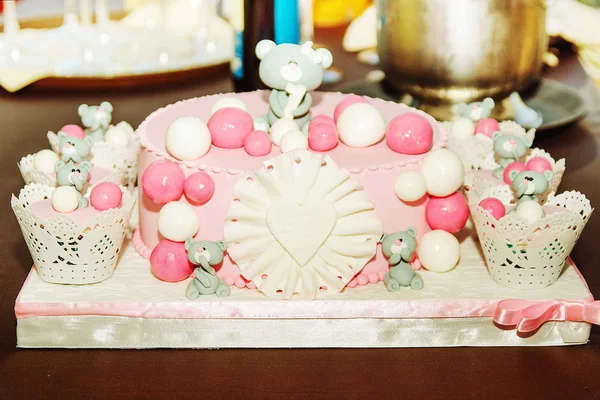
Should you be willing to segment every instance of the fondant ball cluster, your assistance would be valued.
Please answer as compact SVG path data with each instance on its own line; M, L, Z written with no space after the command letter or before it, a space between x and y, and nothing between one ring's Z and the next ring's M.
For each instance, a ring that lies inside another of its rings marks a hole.
M245 138L254 130L254 121L250 114L242 109L235 107L227 107L219 109L212 115L208 121L208 128L212 138L212 142L215 146L228 149L234 149L244 147Z
M142 190L149 199L158 204L163 204L180 199L183 194L184 188L185 176L181 168L176 163L169 161L156 161L149 165L144 172L141 179Z
M286 153L291 152L297 150L304 150L308 149L308 139L302 132L298 130L293 130L295 131L290 131L283 135L282 139L281 137L280 148L282 153Z
M194 160L203 156L209 151L211 144L211 133L205 123L198 118L194 117L182 117L175 120L168 128L166 134L166 149L170 155L180 160Z
M479 120L475 126L475 134L482 134L486 136L491 138L493 133L500 130L499 124L496 119L490 118L486 118Z
M427 192L432 195L440 197L448 196L461 188L464 181L464 166L460 158L455 153L450 150L441 148L433 151L426 155L423 159L421 167L421 172L424 176L427 183Z
M444 197L439 197L431 196L426 207L426 219L430 227L435 230L443 230L452 233L456 233L463 229L469 217L469 208L465 196L461 193L457 191L451 195Z
M96 209L100 211L104 211L106 210L120 207L123 194L119 186L112 182L101 182L92 189L90 196L90 204Z
M293 132L298 131L298 126L293 120L285 118L281 118L274 123L273 124L270 129L271 142L277 146L280 146L283 136L289 132Z
M164 205L160 210L158 216L158 229L160 234L167 239L176 242L182 242L189 238L194 236L198 232L200 225L199 219L197 214L193 207L186 203L178 201L173 201Z
M51 174L55 173L55 167L56 163L59 159L59 155L49 149L45 149L35 153L33 161L35 169L46 174Z
M193 273L194 265L189 262L187 252L184 243L171 241L166 239L160 241L151 254L150 259L151 269L155 276L163 281L172 282L177 282L187 278Z
M242 110L246 112L248 111L247 107L243 101L235 97L222 97L214 103L211 109L211 116L221 109L226 108L236 108Z
M350 106L357 103L365 103L370 104L368 100L364 97L353 94L346 96L337 104L334 110L334 114L333 119L336 123L343 112Z
M481 207L497 220L498 220L506 215L506 210L504 204L498 199L493 197L489 197L480 201L479 206Z
M187 177L184 183L184 191L187 198L194 202L203 204L212 198L215 188L214 180L205 172L196 172Z
M62 127L59 131L64 133L68 136L71 136L83 139L85 138L85 131L80 126L72 124L70 124Z
M526 166L527 170L534 171L542 174L546 171L552 171L553 169L552 165L549 160L543 157L537 156L539 157L534 157L527 161Z
M527 200L520 202L516 208L516 214L524 218L528 223L532 224L546 216L542 206L537 201L531 200Z
M72 186L67 186L65 185L56 187L53 191L51 200L53 209L60 213L69 213L77 209L79 204L79 199L80 193Z
M348 146L357 148L368 147L381 141L385 135L386 131L386 123L380 111L368 102L357 102L346 107L341 113L337 119L337 129L340 140Z
M398 153L412 155L425 153L432 147L433 139L433 129L427 118L417 113L409 112L398 116L391 120L387 128L386 137L387 144L389 148Z
M480 120L475 124L471 118L462 117L454 120L450 128L450 132L453 137L460 140L465 140L477 134L481 134L491 138L493 133L500 130L497 120L490 118L485 118Z
M255 130L246 137L244 144L245 151L252 156L264 156L270 153L272 149L272 144L271 139L266 131L259 130Z
M405 171L396 178L394 185L394 190L397 196L402 200L406 202L413 202L422 198L427 192L427 185L424 175L418 171Z
M308 132L308 143L311 150L318 151L328 151L336 147L338 143L338 133L335 121L333 118L323 115L318 115L309 123Z
M453 235L443 230L432 230L424 235L419 242L418 247L418 254L419 260L423 267L434 272L447 272L454 268L458 263L460 256L460 245L457 238Z

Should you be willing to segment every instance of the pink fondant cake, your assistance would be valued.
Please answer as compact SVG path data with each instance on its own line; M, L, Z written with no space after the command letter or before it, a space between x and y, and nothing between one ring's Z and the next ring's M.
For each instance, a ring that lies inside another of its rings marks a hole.
M254 157L247 154L243 148L227 149L212 146L206 155L196 160L181 161L171 156L166 150L165 135L168 127L178 118L193 116L205 121L209 120L211 107L224 95L216 95L182 101L158 110L150 115L140 126L137 132L141 140L142 147L139 160L138 181L152 162L167 160L180 164L186 177L198 171L204 171L214 180L215 188L214 194L209 201L201 205L192 203L184 196L179 200L193 205L200 222L200 228L195 238L205 240L223 240L223 228L231 200L234 186L247 171L253 171L263 167L265 161L281 154L280 147L274 146L269 154L261 157ZM391 150L383 139L375 145L363 148L350 147L341 142L326 154L364 188L365 195L374 205L378 217L383 223L383 232L403 231L409 227L416 227L417 239L430 230L425 217L427 195L416 202L404 202L399 200L394 191L394 182L400 171L419 170L421 161L426 154L412 155L400 154ZM140 219L134 242L139 253L147 258L162 238L157 227L158 214L162 206L155 203L146 196L140 186L139 197ZM432 150L446 145L446 130L429 115L404 105L377 99L369 99L373 106L379 110L387 123L397 116L410 112L422 114L432 126L434 133ZM349 287L379 282L390 266L378 248L376 255L355 278L348 283ZM313 116L322 115L333 116L335 108L345 96L341 93L314 92L311 112ZM265 114L269 108L267 90L248 93L235 94L236 98L243 101L247 106L249 114L255 117ZM217 268L217 273L226 283L240 287L254 285L241 277L238 266L227 255L221 266Z

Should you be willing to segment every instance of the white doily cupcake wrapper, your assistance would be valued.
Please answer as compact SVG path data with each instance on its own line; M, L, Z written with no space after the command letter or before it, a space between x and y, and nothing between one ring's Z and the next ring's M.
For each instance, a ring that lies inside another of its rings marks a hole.
M115 145L111 143L103 141L95 143L92 147L91 152L91 162L92 166L119 171L123 174L123 184L128 185L136 182L137 176L137 165L140 148L140 141L137 137L131 140L127 146L123 146ZM58 136L52 132L48 132L47 136L52 150L58 153Z
M57 184L55 177L46 174L35 169L34 164L34 155L31 154L24 157L19 161L18 166L22 176L26 185L33 184L39 184L51 186L56 186ZM124 178L123 172L120 170L111 169L113 171L95 184L107 181L119 184L123 184Z
M32 184L24 187L20 192L18 198L12 195L11 206L15 214L39 275L45 282L67 284L88 284L102 281L112 276L117 262L123 241L128 228L128 224L135 201L128 190L122 187L123 195L122 206L117 209L107 210L81 223L75 221L66 214L59 214L48 221L35 215L28 206L34 203L51 197L54 188L46 185Z
M524 218L515 213L510 213L498 221L477 204L479 200L471 199L469 205L490 274L499 284L515 289L540 289L553 284L559 277L565 264L593 211L588 199L581 193L573 191L549 197L546 204L561 207L566 210L550 214L532 224L528 223Z

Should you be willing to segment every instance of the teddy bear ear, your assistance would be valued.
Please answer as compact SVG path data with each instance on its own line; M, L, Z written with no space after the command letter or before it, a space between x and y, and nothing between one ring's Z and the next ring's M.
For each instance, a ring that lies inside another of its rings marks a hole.
M61 160L58 160L55 164L54 168L56 172L65 165L65 162Z
M256 45L255 50L256 55L260 61L261 60L270 52L270 51L276 47L276 45L273 41L265 39L266 40L262 40Z
M89 147L93 147L94 143L94 139L93 137L88 135L88 136L85 137L84 141Z
M83 116L89 107L87 104L81 104L78 108L78 114L79 116Z
M469 108L468 104L464 103L460 103L459 105L458 103L456 110L461 114L465 112Z
M503 135L502 132L498 131L496 131L492 133L492 139L495 140L502 136Z
M489 97L483 100L483 105L484 105L490 109L490 110L494 108L495 107L495 103L493 99Z
M111 103L106 101L102 101L104 102L101 102L100 106L106 110L107 112L111 112L113 111L113 107Z
M216 243L223 252L225 252L227 249L227 245L225 241L217 241Z
M87 169L88 172L90 172L92 168L91 163L87 161L84 161L79 164L79 165L84 168Z
M526 137L525 136L524 141L527 146L527 147L531 147L533 144L533 138L529 137Z
M185 244L184 244L186 251L190 251L189 250L191 246L194 242L194 238L192 237L185 239Z
M417 231L415 227L408 227L405 231L413 237L416 237L417 235Z
M553 172L549 170L547 170L543 172L543 174L548 181L550 181L551 180L553 176Z
M512 183L520 172L518 170L514 169L510 171L509 172L509 178Z
M315 55L318 60L318 63L325 69L330 68L333 62L333 58L332 54L329 50L322 48L315 50Z

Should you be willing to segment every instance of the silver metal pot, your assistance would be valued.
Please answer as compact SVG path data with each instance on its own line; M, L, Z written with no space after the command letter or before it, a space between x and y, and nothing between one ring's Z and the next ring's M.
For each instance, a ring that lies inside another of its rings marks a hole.
M381 67L385 73L387 83L400 90L407 92L422 102L432 104L446 104L472 101L486 97L501 98L526 86L540 74L548 42L545 26L546 7L545 0L377 0L379 22L378 31L378 50Z

